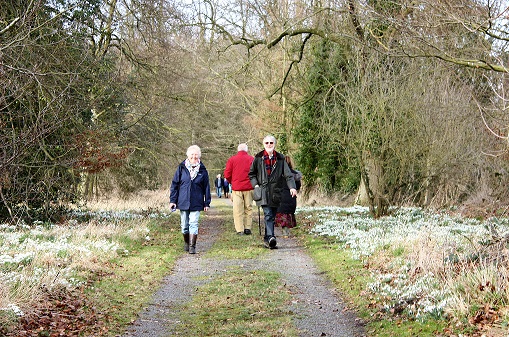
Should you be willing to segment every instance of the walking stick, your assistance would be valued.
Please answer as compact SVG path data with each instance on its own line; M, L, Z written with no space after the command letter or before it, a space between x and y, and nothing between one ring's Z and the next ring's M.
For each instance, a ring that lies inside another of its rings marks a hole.
M258 212L259 228L259 234L261 237L261 221L260 212L260 208L258 205Z

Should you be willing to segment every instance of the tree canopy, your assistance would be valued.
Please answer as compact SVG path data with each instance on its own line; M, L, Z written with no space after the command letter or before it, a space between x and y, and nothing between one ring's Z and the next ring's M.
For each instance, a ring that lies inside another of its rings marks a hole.
M443 206L482 200L498 200L506 196L508 123L506 109L507 7L503 1L354 1L288 1L267 2L255 0L149 1L9 1L0 1L0 213L1 217L15 221L40 217L57 220L60 208L115 192L124 197L143 189L166 188L177 163L184 159L186 147L199 144L211 176L222 172L227 158L236 152L237 143L246 142L254 152L265 134L273 134L279 139L278 150L296 158L296 166L303 171L306 192L358 194L358 201L370 205L375 216L386 214L389 205Z

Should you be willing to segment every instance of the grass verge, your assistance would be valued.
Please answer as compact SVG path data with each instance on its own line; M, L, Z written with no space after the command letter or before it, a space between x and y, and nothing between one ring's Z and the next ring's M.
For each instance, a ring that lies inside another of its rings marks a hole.
M169 273L177 257L182 254L181 245L181 234L178 225L178 217L172 217L168 219L151 219L149 226L152 240L144 242L129 242L129 256L121 257L110 262L108 269L97 275L93 286L88 289L86 296L91 298L99 311L106 312L109 318L108 329L108 336L114 336L123 331L124 327L133 321L146 303L150 300L153 293L157 290L163 277Z
M353 259L348 250L340 249L333 238L311 235L305 226L293 230L321 271L330 279L334 286L342 295L343 299L349 308L354 309L359 316L366 322L366 331L368 337L385 337L438 336L451 335L443 332L448 330L448 322L441 320L428 320L424 322L406 319L382 310L379 303L369 297L366 290L368 283L372 281L370 273L360 260Z

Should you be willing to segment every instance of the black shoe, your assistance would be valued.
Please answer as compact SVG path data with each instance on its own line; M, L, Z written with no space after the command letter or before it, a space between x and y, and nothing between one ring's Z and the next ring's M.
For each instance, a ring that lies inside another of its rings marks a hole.
M244 234L247 235L251 235L251 230L249 229L244 229Z
M270 249L275 249L277 245L277 241L275 237L273 236L269 238L268 243Z

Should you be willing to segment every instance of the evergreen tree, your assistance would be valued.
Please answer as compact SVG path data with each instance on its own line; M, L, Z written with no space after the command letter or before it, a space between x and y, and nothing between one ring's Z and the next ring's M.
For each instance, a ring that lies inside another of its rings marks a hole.
M345 84L351 76L348 61L348 47L344 45L334 44L326 40L319 40L314 43L311 54L311 63L307 70L306 85L306 92L300 110L300 117L296 128L295 139L300 145L297 160L299 167L306 178L306 185L311 186L315 185L326 192L337 191L350 191L357 186L358 180L351 172L356 170L348 165L345 140L347 132L344 106L341 98L344 94Z

